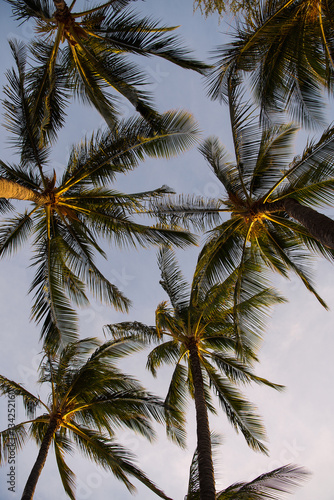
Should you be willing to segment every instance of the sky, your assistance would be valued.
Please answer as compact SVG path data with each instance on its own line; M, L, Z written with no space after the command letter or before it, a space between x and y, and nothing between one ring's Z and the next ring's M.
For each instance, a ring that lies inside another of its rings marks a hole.
M304 486L288 497L297 500L333 500L334 433L333 426L334 400L332 382L334 374L333 355L334 344L333 319L334 304L333 267L329 262L314 261L314 274L318 291L331 309L326 312L296 278L286 280L275 278L274 283L290 302L276 307L269 321L260 354L260 362L255 371L259 375L287 387L281 394L265 387L247 387L242 391L257 407L267 429L269 456L262 456L249 449L242 436L236 434L227 421L222 411L210 419L211 429L223 436L223 445L218 449L217 488L223 488L236 481L249 480L264 472L289 463L305 466L312 474ZM30 266L31 253L28 244L11 257L0 261L0 303L1 325L0 348L0 373L25 384L27 388L42 394L43 389L35 386L36 372L40 359L39 327L29 320L32 297L27 294L33 276ZM167 298L159 284L159 271L156 264L156 249L138 250L121 249L107 246L108 260L99 262L103 271L134 303L128 316L94 303L80 313L80 336L101 336L104 324L133 320L154 324L154 311L159 302ZM199 124L202 139L215 134L232 151L227 108L208 99L203 79L198 75L157 59L141 59L142 67L150 74L156 103L160 111L182 108L193 113ZM182 500L187 490L188 473L192 455L196 446L194 413L191 400L187 414L188 432L188 449L181 450L167 440L162 426L157 427L158 440L152 445L130 432L120 433L120 441L138 456L138 465L174 500ZM221 188L197 150L193 149L169 161L149 160L128 175L117 179L116 187L127 192L146 190L167 184L180 193L191 193L207 196L219 196ZM172 26L179 25L178 32L199 59L208 61L212 50L228 39L233 20L227 17L219 21L215 15L205 20L197 11L194 15L191 0L147 0L134 2L134 9ZM77 500L124 500L132 497L120 482L79 455L75 455L67 461L77 476ZM54 150L52 168L59 172L66 164L70 146L104 125L100 116L91 108L73 104L68 111L68 119ZM1 62L0 89L5 84L4 71L13 65L7 40L14 37L27 42L34 33L31 24L20 25L12 19L9 6L2 0L0 4L0 24ZM27 446L16 458L16 492L7 491L8 464L0 468L0 500L15 500L19 498L38 451L34 444ZM163 367L155 380L145 369L145 354L128 359L122 366L126 372L136 376L147 388L164 398L168 385L170 371ZM61 484L52 452L50 452L35 493L35 500L62 500L67 498ZM189 281L194 270L199 247L176 252L182 268ZM15 161L14 152L9 148L7 131L0 127L1 160ZM7 425L7 398L0 398L0 429ZM157 497L138 482L137 500L150 500ZM24 410L16 401L17 421L24 420ZM133 110L124 102L122 109L124 116L130 116ZM301 133L295 153L307 137Z

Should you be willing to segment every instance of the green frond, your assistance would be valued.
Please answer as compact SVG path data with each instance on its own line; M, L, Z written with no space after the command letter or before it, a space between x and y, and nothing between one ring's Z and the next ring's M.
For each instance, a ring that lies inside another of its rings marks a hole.
M113 339L122 339L130 337L149 345L153 342L156 342L158 338L158 334L156 328L153 326L149 326L139 322L123 322L115 324L111 324L103 326L104 333L112 335Z
M41 406L41 405L47 409L41 399L31 393L20 384L1 375L0 376L0 394L12 394L22 397L23 403L27 414L29 418L34 417L36 409Z
M175 64L186 69L190 69L203 74L209 69L209 66L202 62L190 57L190 51L184 48L182 41L178 36L168 34L178 27L168 27L160 24L159 22L149 18L138 18L133 11L124 11L116 12L110 9L110 13L105 16L102 20L97 18L94 28L95 33L103 37L105 43L110 45L113 49L121 52L132 53L146 56L151 55L160 57L170 61ZM86 22L88 26L94 19L88 18Z
M292 141L298 129L295 125L292 124L276 125L268 129L263 129L261 138L261 142L259 147L257 161L253 171L252 179L250 185L250 195L255 195L260 197L266 194L272 187L274 183L280 181L284 170L291 159L292 151Z
M102 210L96 211L91 210L87 213L83 215L87 226L91 226L97 234L107 239L114 240L120 246L137 246L138 243L141 246L171 244L180 247L196 244L197 240L194 235L183 230L183 228L159 224L150 226L141 224L130 219L129 215L122 212L122 210L112 206Z
M303 485L304 481L308 479L309 473L305 468L290 464L278 468L260 475L252 481L235 483L220 491L216 495L217 500L233 500L237 498L241 500L279 500L285 498L285 494L293 492L295 488ZM199 500L200 495L198 460L198 452L196 448L192 461L190 469L188 490L186 500ZM211 439L213 451L217 453L215 449L221 442L215 435L211 435Z
M233 193L236 195L241 192L237 167L231 160L230 155L217 137L209 137L203 142L199 148L200 152L216 176L223 185L225 189L228 193Z
M26 60L26 48L21 42L13 41L9 41L11 49L17 68L17 72L13 69L6 73L8 83L4 89L5 98L4 101L6 125L7 130L11 132L11 141L14 147L20 152L22 162L34 167L38 170L43 180L43 167L47 162L49 154L48 148L42 144L39 117L37 111L33 112L31 99L31 95L27 89L25 68Z
M2 221L0 232L0 252L1 256L8 254L10 255L13 252L25 242L31 234L33 225L31 218L31 213L18 214L15 218Z
M10 211L12 211L14 210L14 206L7 200L4 198L0 198L0 212L1 214L5 214Z
M170 301L175 311L181 311L189 306L189 285L185 280L177 263L174 252L169 248L165 246L160 249L158 253L158 266L160 270L161 276L160 284L168 295Z
M205 199L201 197L192 195L180 195L172 195L164 197L160 200L154 199L150 200L148 207L145 213L158 219L163 225L168 224L172 227L180 225L189 231L192 228L199 231L203 231L218 225L221 221L221 213L226 210L221 208L221 201L213 199Z
M171 380L165 400L166 405L177 411L179 416L178 420L172 419L168 412L166 412L166 424L167 436L174 441L180 446L184 448L186 444L185 440L186 436L186 430L184 413L187 406L187 390L186 386L187 380L187 368L178 362L177 361Z
M262 335L265 331L269 315L273 306L280 303L284 303L287 300L273 288L269 283L267 274L258 261L257 256L252 254L249 248L245 248L240 265L237 269L237 273L234 292L233 316L234 324L234 330L239 344L238 349L242 355L246 355L248 347L256 349ZM245 346L245 353L243 352Z
M122 481L131 493L136 489L129 479L129 476L133 476L162 498L170 500L165 494L154 485L141 470L134 465L134 457L131 452L126 449L112 440L104 438L91 430L74 425L65 426L71 431L74 440L83 453L91 460L106 469L111 471L118 480Z
M274 250L286 266L287 268L292 270L302 281L306 288L312 293L313 293L322 306L326 309L328 307L322 298L318 294L313 286L310 275L310 270L306 263L307 257L293 240L286 238L285 244L280 236L277 232L275 233L269 229L266 234ZM285 251L286 248L289 251Z
M147 367L151 372L156 377L156 371L163 363L170 364L174 364L179 361L180 357L180 348L179 344L177 340L171 340L160 344L151 351L148 356L147 363Z
M54 41L50 43L46 40L43 42L34 39L30 45L30 49L34 62L34 67L26 74L27 86L27 90L33 103L32 112L38 116L41 130L41 140L44 142L54 141L56 139L58 130L64 125L66 114L65 110L69 102L68 76L64 67L60 64L59 57L59 47L61 40L61 31L58 30Z
M117 127L94 134L90 140L86 140L80 147L72 150L69 163L61 182L61 188L57 191L60 193L65 192L74 186L80 187L105 185L106 181L112 182L116 172L125 172L131 170L147 157L162 158L169 158L183 152L194 144L197 139L198 131L197 125L190 114L182 111L178 112L171 111L161 115L161 130L157 131L141 118L132 118L118 123Z
M225 412L228 419L235 429L243 434L249 446L256 451L267 453L267 450L262 441L265 440L265 431L258 415L256 415L255 410L252 404L248 402L230 382L222 377L206 360L204 366L209 378L210 383L216 394L221 405Z
M318 182L321 169L323 169L323 175L330 176L333 166L332 158L334 150L334 128L331 127L325 130L318 142L311 141L306 147L301 155L295 157L288 167L284 171L279 179L274 182L272 187L266 195L265 201L270 197L274 199L288 194L293 195L294 189L299 187L306 181L309 186L313 181Z
M14 425L6 430L0 432L0 465L3 465L7 463L8 459L12 454L13 448L17 452L22 449L28 437L28 433L23 422L23 424Z
M36 193L41 191L42 187L42 181L40 175L33 166L29 166L23 163L13 165L7 164L0 159L0 169L1 177L12 182L16 183L20 186L28 188Z
M252 371L249 366L240 360L234 357L228 355L212 352L210 354L210 358L216 365L220 372L225 374L233 383L240 383L247 384L251 382L254 382L259 384L263 384L267 386L280 391L284 389L284 386L277 384L271 382L261 377L256 376Z
M285 493L291 493L297 487L302 485L309 475L308 471L302 467L290 464L265 473L261 475L249 482L242 482L233 484L217 494L217 500L231 500L236 497L241 500L245 500L251 498L255 500L268 500L266 499L278 500L282 498Z
M62 272L63 268L59 261L58 253L59 249L56 239L50 241L41 239L36 249L37 251L32 264L37 267L35 276L30 288L29 292L35 291L35 299L32 310L32 316L38 324L43 320L41 335L46 345L53 349L58 347L61 343L74 340L77 336L77 316L68 299L63 290L63 277Z
M213 283L225 278L239 266L241 261L243 244L245 237L246 228L244 227L244 223L241 217L232 217L228 221L224 222L213 230L209 232L209 236L204 246L199 255L196 273L205 273Z
M60 440L56 434L53 441L55 452L56 460L59 472L64 489L67 494L71 500L75 500L75 475L66 463L64 459L64 452L61 440Z
M47 0L5 0L7 2L12 6L13 14L17 20L21 20L25 21L32 18L39 18L45 20L51 19L54 11L54 6L52 2Z
M168 306L167 302L162 302L157 306L155 314L155 319L158 336L162 339L164 334L169 335L176 339L183 336L184 332L184 321L179 317L175 317L173 309Z
M323 36L331 38L327 17L331 14L315 16L308 14L313 7L302 2L289 1L285 2L264 2L253 9L244 23L237 25L233 41L216 49L216 68L212 73L209 84L211 96L216 99L221 99L228 94L228 89L231 78L239 78L243 73L251 74L251 82L255 96L261 108L261 117L263 122L270 120L275 113L287 110L294 121L313 127L324 123L323 106L323 89L332 87L333 64L327 48L327 43L323 41ZM322 19L326 20L321 27Z

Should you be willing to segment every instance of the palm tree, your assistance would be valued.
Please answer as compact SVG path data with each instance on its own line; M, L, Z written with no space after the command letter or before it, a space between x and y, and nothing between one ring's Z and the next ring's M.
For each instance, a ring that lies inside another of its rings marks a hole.
M304 468L290 464L265 473L248 482L243 482L235 483L222 490L216 494L216 500L265 500L272 499L279 500L281 497L280 493L290 493L295 487L300 486L309 474ZM198 454L197 449L194 454L190 469L188 491L185 500L200 500L200 494L199 475ZM221 443L217 435L212 435L212 444L213 450Z
M192 58L180 39L171 33L176 27L161 26L158 22L148 18L140 18L132 11L124 8L131 0L110 0L90 9L79 12L74 12L76 0L67 5L65 1L33 0L7 0L12 6L14 17L23 22L29 19L36 20L36 31L38 36L30 45L35 62L34 66L29 75L35 106L39 107L44 103L43 116L43 128L47 134L49 126L53 130L62 125L63 109L70 91L81 101L91 103L104 118L109 126L114 126L117 113L117 96L108 93L108 89L126 98L142 116L157 124L158 114L152 107L152 97L149 92L140 88L150 82L146 75L132 59L131 55L148 57L155 56L160 57L186 69L191 69L203 74L209 66Z
M236 278L236 272L223 282L208 289L205 279L199 280L195 277L191 285L190 290L181 273L171 250L164 248L159 253L159 264L162 279L160 283L169 296L171 307L164 301L156 309L156 327L150 327L137 322L125 322L113 325L107 325L106 329L116 338L123 338L130 334L148 342L154 342L160 344L149 353L147 366L155 376L156 370L164 363L176 365L174 370L165 403L181 412L185 409L187 390L195 400L197 431L197 444L199 452L199 475L201 500L215 500L215 488L208 415L208 410L215 412L210 395L210 388L218 397L219 401L232 425L243 434L248 444L255 450L266 452L266 448L262 442L265 436L264 429L250 402L244 399L235 386L239 383L248 383L252 381L266 384L279 390L281 387L255 375L251 368L251 363L255 358L252 341L260 335L264 312L269 305L282 300L273 290L265 287L258 276L244 301L239 306L240 328L243 332L248 361L241 361L235 357L235 350L238 340L235 334L233 309L233 290ZM182 443L180 436L175 434L175 428L167 417L167 433Z
M128 476L136 478L162 498L170 500L133 462L135 456L116 441L115 437L116 429L127 428L151 440L155 437L151 422L152 418L159 422L163 422L165 408L162 401L145 390L137 380L119 370L116 365L119 359L138 350L140 346L137 339L134 343L131 339L110 341L103 343L94 338L87 338L69 344L55 356L46 355L41 365L39 382L50 386L50 394L46 402L28 391L20 384L0 375L0 394L13 394L22 398L27 414L27 420L0 432L0 462L6 461L6 449L9 439L15 439L17 450L21 449L28 437L34 438L40 449L24 489L22 500L30 500L33 496L36 486L46 460L50 446L53 445L61 481L68 496L74 500L75 475L64 460L65 453L72 450L74 444L87 456L97 464L112 472L131 491L136 490ZM171 418L178 418L177 412L169 411ZM36 416L37 409L43 410Z
M106 256L98 241L99 237L121 244L143 246L171 242L178 246L194 243L194 237L182 230L165 225L151 226L141 224L135 220L135 215L142 210L143 203L149 198L162 196L171 190L165 186L151 191L128 194L121 193L111 187L117 174L127 173L137 166L145 157L168 157L183 150L192 144L196 136L196 126L189 114L181 112L170 112L161 116L164 131L158 132L142 118L132 119L119 123L118 127L94 134L71 151L68 163L59 181L54 173L49 173L50 148L40 140L41 136L38 117L30 110L34 105L25 89L24 56L24 47L11 45L19 69L9 73L5 104L8 127L12 133L14 145L20 153L20 163L16 166L0 161L0 195L3 199L0 207L4 212L11 208L8 199L27 200L25 212L3 220L0 227L0 252L2 256L16 250L29 236L33 236L33 265L38 269L30 290L35 292L33 315L38 322L43 319L42 335L47 343L58 345L60 341L74 340L76 333L76 316L70 302L80 305L87 303L86 286L100 300L126 312L130 302L99 270L94 261L94 253Z
M236 268L240 268L240 279L235 290L236 302L241 287L243 262L250 252L257 261L286 277L289 271L293 271L326 308L325 304L313 287L310 271L310 257L317 252L332 261L334 245L334 221L311 207L332 206L334 199L334 128L327 129L316 143L311 141L301 154L291 159L292 140L297 130L296 126L292 124L274 126L269 129L260 126L250 107L240 101L239 88L231 86L230 91L230 114L235 153L235 161L231 159L226 149L216 137L207 139L199 149L224 190L218 199L207 200L183 197L153 202L151 214L160 215L161 220L185 223L188 219L199 225L205 221L212 226L200 257L199 269L204 269L214 280L225 277ZM228 220L221 220L220 214L231 214Z
M332 2L324 0L275 0L267 2L258 2L247 21L239 26L231 43L217 48L216 67L211 78L210 92L214 99L221 99L228 94L229 80L233 74L252 72L251 83L262 110L262 117L268 117L272 111L279 112L286 108L294 121L313 126L324 122L324 108L323 89L333 92L334 58L333 19L334 9Z

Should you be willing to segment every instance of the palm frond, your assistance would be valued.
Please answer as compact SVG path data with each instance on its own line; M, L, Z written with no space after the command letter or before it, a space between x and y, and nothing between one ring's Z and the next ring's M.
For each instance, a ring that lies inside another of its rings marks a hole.
M148 207L145 213L158 219L163 225L167 224L173 227L180 225L188 230L191 228L202 231L215 226L221 222L221 212L225 211L221 206L220 200L208 199L198 196L197 195L172 195L164 197L161 199L154 199L150 200Z
M168 295L171 303L176 312L181 311L189 306L189 286L182 275L181 271L176 261L175 254L169 247L164 247L158 251L158 264L161 274L161 279L160 283L161 285Z
M297 276L301 279L306 288L314 295L323 307L328 308L326 304L316 291L312 283L309 269L306 265L307 256L301 252L299 248L293 248L293 241L286 239L285 246L282 239L279 234L275 234L269 228L266 233L275 252L277 253L288 269L290 269L295 272ZM284 251L284 247L288 248L288 252ZM288 247L286 243L290 244L290 248Z
M156 377L156 371L163 363L172 364L179 361L180 355L180 346L176 340L169 340L171 341L164 342L160 344L156 347L149 353L147 363L147 367L151 372Z
M206 361L203 364L208 375L212 387L216 393L219 401L226 414L228 419L235 429L243 434L249 446L255 450L267 454L267 449L262 441L265 440L265 431L259 417L254 411L254 406L242 397L238 390L234 387L225 379Z
M169 158L186 150L197 140L198 128L191 115L182 111L177 113L172 111L161 115L161 130L158 132L141 118L133 118L120 122L117 127L92 136L90 140L83 143L80 147L72 151L67 169L62 180L62 186L59 192L67 191L73 186L83 187L87 184L93 183L94 187L99 184L104 186L107 181L113 182L116 172L125 172L132 169L146 157Z
M71 500L75 500L75 476L73 472L66 463L64 459L64 453L63 444L59 436L55 435L53 442L54 444L55 453L58 469L64 489L67 494Z
M80 427L77 425L68 424L66 427L70 430L77 445L86 456L101 466L110 470L114 474L116 478L123 482L130 492L135 490L134 485L130 481L128 476L133 476L162 498L170 500L167 496L152 483L142 471L133 464L134 456L126 449L114 441L110 439L103 438L96 433L88 429Z
M157 341L158 335L156 328L153 326L149 326L139 322L122 322L121 323L105 325L103 328L105 333L112 335L113 339L122 339L130 337L135 339L145 344L150 344Z
M31 393L20 384L1 375L0 376L0 394L12 394L22 397L23 403L28 416L30 418L34 417L36 409L41 405L48 410L48 409L45 405L40 398Z
M59 261L58 255L59 247L56 240L51 240L45 239L41 239L37 247L37 252L34 258L33 265L37 267L35 277L31 285L29 292L35 291L35 299L32 310L32 316L38 324L43 320L41 335L47 346L53 349L59 347L60 344L67 341L73 341L77 336L77 316L63 290L62 283L63 282L62 267Z
M187 405L187 392L186 388L187 376L187 368L178 362L173 372L171 380L165 400L167 407L177 411L179 419L172 418L169 412L166 411L166 427L167 435L180 446L184 448L186 444L185 440L186 436L184 412Z
M0 465L7 463L8 459L12 455L11 451L14 450L18 451L22 449L28 437L28 433L25 427L25 423L14 425L0 432Z
M253 481L241 483L236 483L221 491L217 495L217 500L231 500L235 498L242 500L247 500L251 498L255 500L268 500L266 499L277 500L283 498L283 494L292 492L297 487L302 485L309 475L308 471L302 467L294 465L286 465L263 474L254 479Z
M202 62L190 57L190 51L185 48L182 40L176 36L169 33L178 27L167 27L150 18L138 18L133 11L125 11L115 12L111 10L110 15L107 14L100 24L94 24L94 31L98 34L104 36L104 42L120 52L134 53L147 56L152 55L158 56L186 69L190 69L203 74L211 67ZM87 24L92 21L90 18L86 19Z
M29 213L20 214L14 218L5 220L2 223L0 230L0 253L2 256L8 254L10 255L13 252L25 242L31 234L32 230L33 223L31 217L31 212Z
M65 109L69 102L68 76L64 68L60 63L58 56L59 47L61 40L61 32L59 29L53 43L48 43L45 39L43 43L38 40L33 40L30 46L30 50L34 59L34 68L29 71L26 76L27 84L27 90L33 104L32 110L38 116L41 129L41 135L44 142L52 141L56 138L58 130L64 125L66 116Z
M4 90L5 98L4 102L6 122L6 127L12 134L12 143L19 152L21 156L21 160L31 166L37 167L42 179L43 177L43 167L46 163L48 158L49 152L47 147L41 143L41 131L38 111L33 112L29 92L27 91L25 67L26 61L26 50L24 45L20 42L14 41L9 41L11 49L17 68L17 72L13 69L6 73L8 83Z
M37 17L46 20L52 18L52 14L54 10L53 2L46 0L4 0L12 5L13 13L16 19L25 21L31 18Z

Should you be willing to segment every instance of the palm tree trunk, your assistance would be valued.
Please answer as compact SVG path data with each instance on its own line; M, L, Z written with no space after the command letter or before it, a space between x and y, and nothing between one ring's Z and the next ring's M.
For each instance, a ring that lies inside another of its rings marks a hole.
M195 405L196 411L197 437L198 462L200 490L200 500L215 500L215 485L211 446L211 440L208 415L204 392L204 386L202 373L199 358L197 345L194 340L189 346L189 351L190 367L193 380Z
M58 426L58 422L56 418L51 418L49 425L43 439L37 458L29 476L27 481L22 495L21 500L32 500L38 480L44 466L51 443Z
M289 216L297 221L304 226L310 234L322 244L334 250L334 220L324 215L309 207L303 206L296 200L292 198L285 198L271 203L265 203L259 207L259 212L267 213L281 211L285 211Z
M31 189L27 188L9 180L0 177L0 198L12 199L33 201L37 204L42 204L45 202L45 198L41 194L37 193Z

